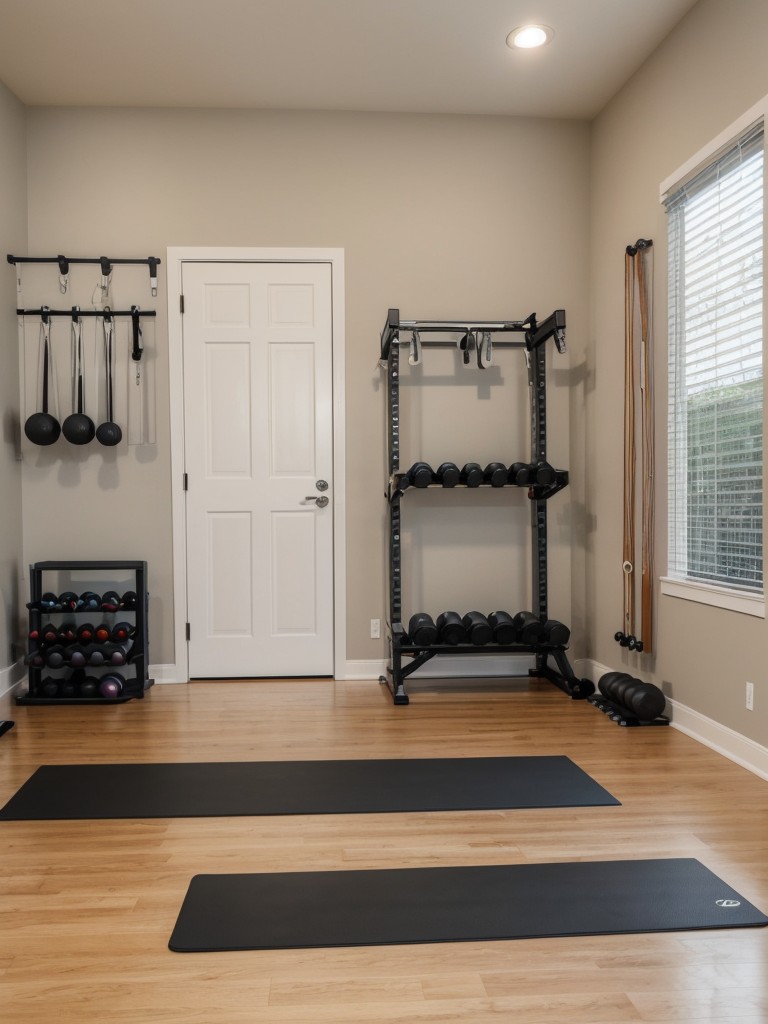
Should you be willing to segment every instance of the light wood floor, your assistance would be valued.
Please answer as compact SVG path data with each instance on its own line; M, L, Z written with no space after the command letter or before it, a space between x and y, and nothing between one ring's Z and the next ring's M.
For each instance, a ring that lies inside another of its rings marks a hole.
M370 868L694 856L764 911L768 910L768 784L672 728L620 729L587 703L574 702L548 683L517 681L508 685L412 690L412 705L396 708L378 683L318 681L198 682L185 686L155 686L146 699L116 706L1 707L0 715L17 723L0 741L0 806L43 763L565 754L623 802L620 808L262 818L0 823L0 1019L6 1024L279 1024L496 1024L593 1024L633 1022L764 1024L768 1019L768 928L585 938L214 954L174 954L166 946L190 879L196 873Z

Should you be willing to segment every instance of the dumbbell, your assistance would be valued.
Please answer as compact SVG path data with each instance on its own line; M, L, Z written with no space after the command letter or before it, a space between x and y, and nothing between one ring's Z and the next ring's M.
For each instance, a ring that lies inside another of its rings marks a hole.
M550 486L556 482L556 472L552 466L546 461L538 461L533 468L533 482L539 486Z
M532 466L521 462L515 462L510 467L508 473L508 483L520 486L529 486L532 482Z
M90 643L94 640L95 628L91 622L82 623L79 627L78 626L76 637L78 641L84 644Z
M77 634L77 627L75 621L69 621L61 624L58 630L58 639L65 644L69 644L75 641Z
M467 633L461 617L456 611L445 611L439 616L436 622L440 642L453 646L467 642Z
M133 591L127 591L123 593L120 602L121 609L132 610L136 608L137 604L137 594Z
M409 483L418 488L426 488L434 481L434 474L431 467L426 462L415 462L405 474Z
M413 615L409 620L408 633L413 643L419 646L427 646L436 643L438 639L438 630L431 616L424 612L420 612Z
M638 680L634 680L632 685L627 685L623 692L622 704L642 721L651 721L661 714L665 706L665 698L663 692L655 685Z
M618 671L605 673L598 682L598 690L608 699L612 701L614 692L615 686L619 679L627 679L632 678L626 673Z
M90 644L85 646L84 651L86 659L86 664L94 666L104 665L106 659L105 654L103 649L104 645L96 644Z
M87 648L80 644L72 644L67 649L67 659L70 665L76 668L81 668L87 664L88 660L88 655Z
M60 684L59 695L63 698L73 698L78 695L78 687L76 682L70 678L68 679L64 679Z
M665 707L665 698L663 692L653 684L646 683L625 673L615 672L605 674L598 683L599 690L607 698L625 708L642 721L649 721L659 716Z
M520 642L528 644L535 644L541 642L543 630L543 624L538 616L529 611L521 611L516 614L513 621L518 634Z
M454 487L460 482L461 476L461 472L456 464L449 462L444 462L438 468L436 472L437 481L444 487Z
M122 621L115 624L112 629L110 636L110 640L113 642L122 642L132 637L135 632L135 628L132 623Z
M41 682L40 689L43 695L50 698L58 697L59 693L59 682L51 677L47 677Z
M113 699L121 695L125 687L125 679L121 674L113 672L102 676L99 683L99 692L102 697L109 699Z
M104 644L101 648L104 654L105 659L105 663L117 666L126 664L128 657L128 652L132 644L131 640L123 643L110 643Z
M95 629L93 635L93 641L100 644L105 643L110 639L112 628L108 622L101 622Z
M62 645L57 644L46 649L45 654L45 664L50 667L57 668L65 664L67 656L67 649Z
M541 642L555 646L566 646L570 638L570 629L561 622L557 620L547 620L544 624L542 634L542 638Z
M508 472L507 468L503 463L497 462L490 462L485 468L483 475L484 481L494 487L501 487L508 482Z
M102 595L101 604L100 606L102 611L114 612L120 607L120 596L115 591L111 590L106 592Z
M57 642L59 638L59 632L57 627L52 623L48 622L42 626L39 632L39 638L42 643L47 644L53 644Z
M99 610L101 606L101 598L95 593L91 591L85 591L80 596L80 608L83 610Z
M615 633L614 638L621 646L641 653L643 650L644 645L642 640L638 640L634 635L624 633L620 631Z
M79 686L79 694L81 698L96 698L99 694L99 680L91 675L83 679Z
M461 471L461 482L468 487L478 487L483 481L483 469L478 463L466 463Z
M466 631L468 640L475 646L481 646L490 642L493 638L493 632L487 618L480 611L470 611L462 618L462 623Z
M517 631L512 617L507 611L494 611L488 617L488 621L493 633L493 640L497 643L503 645L513 644L517 639Z
M45 592L39 600L38 605L41 610L46 610L50 611L57 610L61 610L58 601L58 596L50 592Z
M78 609L80 600L77 594L70 591L66 591L59 595L58 602L61 606L62 610L69 611L74 611Z

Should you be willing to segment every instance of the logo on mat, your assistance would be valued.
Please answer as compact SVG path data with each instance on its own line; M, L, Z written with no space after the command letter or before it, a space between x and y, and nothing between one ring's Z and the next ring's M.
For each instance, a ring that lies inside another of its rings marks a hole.
M717 905L723 908L734 908L740 906L740 901L736 900L728 899L720 899L716 901Z

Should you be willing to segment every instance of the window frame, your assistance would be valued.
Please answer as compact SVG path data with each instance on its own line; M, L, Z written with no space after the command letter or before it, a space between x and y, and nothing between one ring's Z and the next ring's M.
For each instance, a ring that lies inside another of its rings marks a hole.
M733 147L734 143L756 123L762 120L764 131L763 147L764 157L768 155L768 96L765 96L661 182L659 192L660 203L664 206L668 199ZM765 577L762 590L749 591L733 586L664 575L659 578L661 595L692 601L758 617L765 617ZM763 225L764 280L763 297L763 380L764 384L763 449L765 454L767 426L765 382L766 352L765 326L768 322L766 315L768 300L768 278L768 244L768 216L764 216ZM768 159L764 159L763 181L764 187L764 198L768 199ZM763 551L765 552L766 527L763 531ZM670 529L669 512L667 508L667 529ZM765 495L766 477L763 473L763 490Z

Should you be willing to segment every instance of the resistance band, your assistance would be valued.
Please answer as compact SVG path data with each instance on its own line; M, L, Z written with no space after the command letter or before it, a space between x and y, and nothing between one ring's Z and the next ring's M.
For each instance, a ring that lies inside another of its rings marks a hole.
M624 387L624 511L622 560L623 580L623 610L622 629L614 637L621 645L638 652L652 653L653 605L654 472L655 466L653 404L653 359L647 262L652 241L639 238L636 243L627 247L625 254L625 364ZM642 492L641 513L641 636L636 636L636 573L636 494L637 460L635 436L636 410L636 364L639 364ZM640 321L640 352L637 356L635 334L636 310Z

